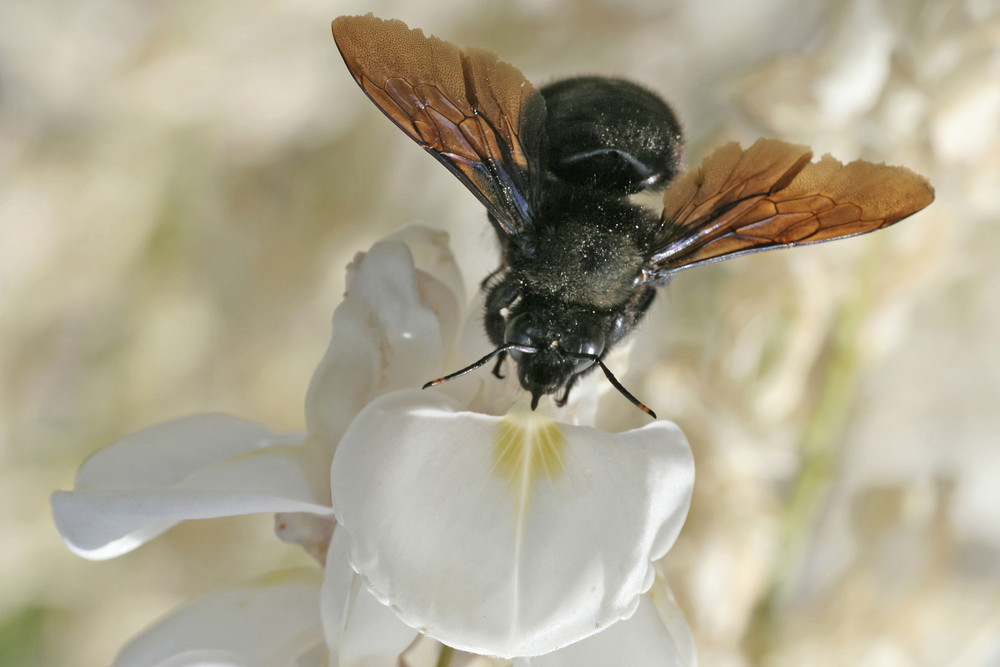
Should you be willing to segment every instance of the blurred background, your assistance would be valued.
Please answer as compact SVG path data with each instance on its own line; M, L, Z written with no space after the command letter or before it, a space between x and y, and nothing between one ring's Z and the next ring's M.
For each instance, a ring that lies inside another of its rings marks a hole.
M329 34L334 16L374 11L456 43L492 48L537 83L577 73L622 74L665 95L685 127L691 167L720 142L770 136L812 145L818 154L906 165L932 180L938 201L890 231L833 244L748 257L683 273L665 291L633 343L644 372L625 379L631 390L687 432L697 459L698 481L689 521L664 565L694 631L703 665L1000 665L1000 145L1000 7L996 0L668 0L522 0L518 2L342 2L198 0L163 2L37 0L0 3L0 665L106 665L129 638L182 601L282 566L309 562L298 549L273 539L270 516L188 523L123 558L93 564L69 553L52 525L47 495L72 486L75 469L92 451L139 428L193 412L222 411L292 431L303 428L302 405L309 378L329 339L329 318L343 291L343 268L353 254L404 223L424 223L450 232L471 290L497 258L481 206L457 181L380 115L348 76ZM618 428L641 425L644 417L624 404Z

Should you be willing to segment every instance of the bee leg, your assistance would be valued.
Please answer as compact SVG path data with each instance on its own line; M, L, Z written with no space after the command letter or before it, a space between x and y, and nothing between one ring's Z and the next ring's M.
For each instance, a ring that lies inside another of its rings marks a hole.
M577 376L573 375L567 383L564 388L562 395L555 400L556 407L564 407L567 403L570 391L575 383Z
M485 291L491 286L491 281L499 274L504 270L504 266L502 265L490 273L481 281L480 286L481 290Z
M500 352L498 356L497 361L492 371L492 373L496 378L500 379L504 379L505 377L501 372L501 367L507 353L505 352Z

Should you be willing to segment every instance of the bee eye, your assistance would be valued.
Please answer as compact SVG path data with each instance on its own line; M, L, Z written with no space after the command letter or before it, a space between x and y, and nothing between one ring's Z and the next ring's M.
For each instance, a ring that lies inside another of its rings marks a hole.
M544 334L527 313L523 313L510 320L505 328L504 339L505 344L519 345L531 348L537 348L542 346ZM519 350L511 350L510 355L519 362L523 353Z
M573 353L577 355L598 356L602 353L604 348L603 337L596 339L580 340Z
M574 361L574 373L579 373L594 364L596 359L603 353L605 346L604 336L601 332L596 330L591 332L588 337L567 341L571 344L566 348L568 354Z
M537 333L537 329L530 320L527 313L522 313L509 321L505 329L504 338L504 342L507 344L532 345Z
M612 342L619 341L627 332L630 325L629 319L626 314L622 313L615 318L611 326L610 333L610 338Z

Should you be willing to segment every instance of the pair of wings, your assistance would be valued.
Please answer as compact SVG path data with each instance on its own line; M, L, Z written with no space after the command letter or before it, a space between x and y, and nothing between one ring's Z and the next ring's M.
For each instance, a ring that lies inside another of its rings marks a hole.
M484 49L464 49L411 28L397 20L381 20L370 14L362 17L341 17L332 22L333 36L351 74L370 99L401 129L449 169L485 205L501 232L520 245L531 238L534 214L539 206L545 105L542 96L518 70ZM814 163L808 147L762 138L745 150L734 142L717 149L698 168L679 177L665 192L661 227L651 247L644 273L647 279L660 280L681 269L757 251L831 240L881 229L920 210L933 201L934 191L926 179L905 168L858 161L844 165L828 155Z

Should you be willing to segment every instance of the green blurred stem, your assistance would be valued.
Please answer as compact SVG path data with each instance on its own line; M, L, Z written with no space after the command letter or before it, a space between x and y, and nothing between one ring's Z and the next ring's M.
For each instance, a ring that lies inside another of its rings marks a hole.
M803 436L801 447L801 466L789 492L780 528L781 541L767 590L756 608L746 636L746 646L749 656L757 663L778 640L780 602L787 588L794 584L801 570L802 559L826 500L838 462L839 448L846 423L855 403L862 373L861 352L861 330L872 307L872 287L877 266L877 248L873 245L872 250L859 264L853 295L839 308L826 359L820 370L817 385L820 389Z

